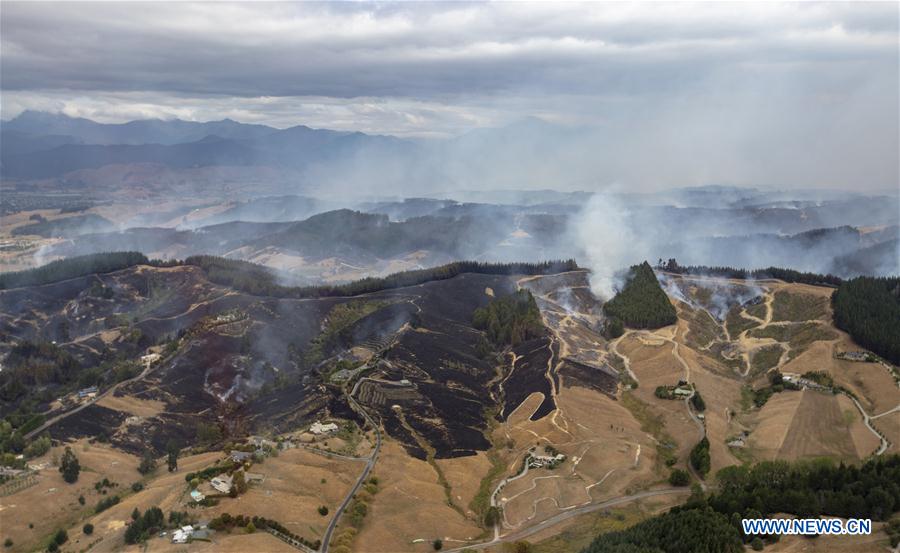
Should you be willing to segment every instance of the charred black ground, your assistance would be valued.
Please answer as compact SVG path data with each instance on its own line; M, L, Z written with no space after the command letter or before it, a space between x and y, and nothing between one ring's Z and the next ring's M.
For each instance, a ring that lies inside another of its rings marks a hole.
M160 402L161 411L141 418L94 403L54 421L48 430L53 438L96 437L135 453L149 446L161 452L169 440L194 444L213 427L222 439L263 431L286 431L321 417L360 418L347 403L346 394L355 388L355 398L413 455L424 459L423 443L437 459L469 455L491 447L486 436L491 416L503 418L534 391L544 394L544 401L531 417L536 420L555 409L546 370L556 348L541 325L511 350L516 363L500 344L486 348L486 333L473 327L474 312L515 294L522 275L462 273L427 282L355 296L294 299L255 296L210 281L208 273L194 265L154 266L137 264L124 269L78 276L60 282L0 291L2 346L4 354L16 348L26 353L2 372L3 416L35 428L72 410L52 403L87 386L98 386L98 393ZM68 359L66 374L41 373L27 389L15 384L15 374L38 365L52 366L56 357ZM151 352L161 357L146 366L141 358ZM585 374L571 373L567 378L581 379ZM29 352L43 348L44 357Z

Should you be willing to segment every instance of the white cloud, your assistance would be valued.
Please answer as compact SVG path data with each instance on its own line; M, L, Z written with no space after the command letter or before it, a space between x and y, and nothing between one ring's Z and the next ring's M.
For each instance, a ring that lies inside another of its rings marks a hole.
M297 124L405 136L452 136L475 127L502 125L530 115L568 124L596 126L604 136L603 175L645 186L668 177L682 184L705 180L834 182L846 185L867 180L896 184L898 168L898 10L897 3L587 3L376 3L154 3L4 3L0 41L2 116L7 119L24 109L45 109L112 122L147 117L211 120L225 117L283 127Z

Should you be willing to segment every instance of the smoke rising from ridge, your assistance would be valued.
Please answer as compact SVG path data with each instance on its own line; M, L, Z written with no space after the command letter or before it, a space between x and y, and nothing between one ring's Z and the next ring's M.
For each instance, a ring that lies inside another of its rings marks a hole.
M611 299L621 284L621 271L641 258L640 249L634 248L639 236L632 229L629 218L631 212L612 193L606 192L592 196L582 211L573 221L573 227L577 240L583 250L583 264L591 269L591 289L594 294L604 301Z
M574 250L579 263L593 272L590 280L593 293L606 301L621 287L623 274L628 267L646 260L653 264L659 259L675 258L681 265L726 266L749 269L776 267L849 277L864 273L879 276L900 275L900 198L893 196L822 201L808 200L802 191L794 192L796 200L789 207L744 205L756 191L725 188L700 196L698 188L655 197L661 205L648 205L640 199L624 193L621 186L614 186L591 196L571 218L565 239L560 240L560 252ZM707 209L696 204L714 206Z

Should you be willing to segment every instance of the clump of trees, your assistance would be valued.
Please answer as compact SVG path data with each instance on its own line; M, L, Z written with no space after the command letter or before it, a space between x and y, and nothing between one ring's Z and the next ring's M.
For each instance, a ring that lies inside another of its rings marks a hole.
M710 462L709 443L708 438L704 436L698 444L691 451L689 460L692 466L702 478L709 472L711 466Z
M0 289L5 289L26 286L36 286L97 273L108 273L141 264L150 264L149 260L140 252L127 251L121 252L100 253L74 257L53 261L45 265L31 269L15 272L0 273Z
M754 466L730 466L717 473L717 491L707 498L701 493L694 493L685 505L621 531L599 535L582 553L692 553L697 551L740 552L746 544L759 551L764 541L778 538L743 534L741 520L747 518L768 518L779 512L806 518L824 516L864 518L888 521L900 508L900 455L875 457L860 466L840 464L824 459L797 462L777 461L762 462ZM886 530L893 546L900 542L900 523L887 524Z
M15 402L33 393L34 389L50 384L58 384L63 385L76 382L82 369L81 364L69 353L51 342L33 342L25 340L13 345L4 363L4 369L0 374L0 401Z
M243 470L234 472L232 483L229 493L230 497L235 498L239 495L246 493L248 487Z
M695 390L693 395L691 397L690 401L692 405L696 411L701 412L705 411L706 407L705 403L699 391Z
M75 483L78 479L81 469L80 464L76 456L70 447L66 445L59 467L59 471L62 475L64 480L68 483Z
M689 484L690 480L689 474L683 469L673 469L669 476L668 480L671 485L676 486L686 486Z
M483 518L484 528L491 528L495 526L500 523L502 515L500 508L496 506L490 506L485 513Z
M752 467L734 466L722 469L717 473L718 493L709 498L709 504L718 511L726 514L737 513L745 517L753 510L761 514L750 518L761 518L773 513L788 513L807 518L824 515L885 520L900 508L900 455L878 456L859 466L834 463L826 460L791 463L780 461L762 462Z
M99 513L119 503L120 499L117 495L113 495L100 500L97 504L94 509L95 513Z
M157 466L156 458L154 456L152 451L148 449L144 453L138 467L138 470L141 474L146 475L151 473L155 471Z
M470 261L459 261L432 268L401 272L378 278L371 277L340 285L293 287L279 284L277 274L265 267L252 263L213 256L192 256L184 259L184 264L197 266L203 269L211 281L255 295L291 298L306 298L350 296L416 285L431 281L449 279L464 273L473 273L497 275L510 275L519 274L528 275L549 274L574 270L579 268L574 260L552 261L537 263L485 263Z
M750 270L724 266L680 266L673 257L664 262L660 258L657 268L673 273L682 274L711 276L734 279L750 280L765 279L777 279L791 283L800 283L813 285L838 286L842 283L842 278L829 274L825 275L775 267Z
M345 512L345 519L349 524L336 534L332 541L332 545L335 551L343 552L352 550L352 545L360 529L369 510L368 506L372 499L373 495L377 494L379 490L377 477L372 476L366 483L363 490L357 493Z
M603 327L603 333L604 337L610 340L613 340L621 336L624 332L624 324L618 317L609 317L606 321Z
M189 483L196 478L199 481L208 480L223 473L227 472L236 468L234 464L230 463L226 463L224 464L214 465L197 472L190 472L185 475L185 481Z
M169 472L173 472L177 470L177 463L179 451L178 445L175 441L171 440L167 444L167 467Z
M849 333L856 342L895 364L900 364L900 277L887 278L859 277L843 282L832 296L835 326Z
M544 328L539 309L532 294L526 290L519 290L514 293L491 301L487 306L475 310L473 314L473 327L484 331L492 344L499 348L510 346L514 347L523 342L543 335Z
M68 533L63 529L59 529L48 546L48 551L54 552L59 550L59 547L68 541Z
M684 509L676 508L669 512L646 520L624 530L599 535L582 553L694 553L702 551L724 553L740 553L744 551L739 531L732 525L727 517L709 508Z
M638 328L658 328L676 323L676 310L660 286L651 266L646 261L639 265L632 266L627 276L625 285L614 298L604 304L604 310L607 315L622 320L626 326Z
M196 428L196 434L197 442L200 444L206 445L218 442L224 437L218 424L199 422Z
M125 543L130 544L136 544L144 541L157 532L164 528L165 524L165 518L162 510L158 507L151 507L142 514L138 513L136 508L132 516L133 520L129 525L125 533Z

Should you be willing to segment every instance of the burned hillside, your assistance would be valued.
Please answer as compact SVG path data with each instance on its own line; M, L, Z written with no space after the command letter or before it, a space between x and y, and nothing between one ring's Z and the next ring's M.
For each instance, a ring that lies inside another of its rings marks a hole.
M549 369L559 358L558 346L544 328L533 297L519 288L516 275L464 273L437 281L356 296L297 299L254 296L211 281L201 267L181 264L167 267L139 265L107 273L82 276L55 283L0 291L1 324L5 333L2 354L50 338L50 360L69 359L66 371L49 372L26 391L9 380L17 371L51 361L33 356L17 361L4 371L4 414L37 421L32 431L47 429L54 438L98 437L135 453L149 446L161 452L169 439L198 444L203 429L220 439L273 428L285 431L323 415L364 421L348 402L349 393L412 454L421 457L429 451L437 458L465 456L491 447L486 435L490 416L504 417L533 392L543 393L545 400L532 416L535 420L555 410L553 388L559 386L559 377ZM520 329L492 344L490 331L475 328L474 315L478 309L519 300L526 297L521 323L508 323ZM509 354L502 354L509 341L517 342Z

